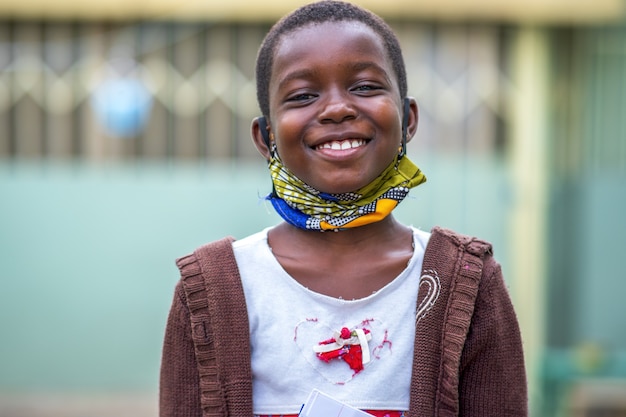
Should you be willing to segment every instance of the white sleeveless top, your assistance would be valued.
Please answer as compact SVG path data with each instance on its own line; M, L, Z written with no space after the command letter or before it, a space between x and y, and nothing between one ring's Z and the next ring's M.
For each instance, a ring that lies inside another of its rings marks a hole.
M405 270L389 284L370 296L355 300L338 299L311 291L294 280L281 266L273 255L267 241L268 229L234 242L233 247L242 280L249 318L253 383L253 414L297 414L311 391L315 388L359 409L370 410L408 410L414 342L414 329L418 287L424 252L431 234L414 228L414 253ZM342 359L334 359L326 362L318 358L312 347L331 338L344 327L350 330L361 329L360 334L368 333L371 339L361 346L369 351L369 361L358 374Z

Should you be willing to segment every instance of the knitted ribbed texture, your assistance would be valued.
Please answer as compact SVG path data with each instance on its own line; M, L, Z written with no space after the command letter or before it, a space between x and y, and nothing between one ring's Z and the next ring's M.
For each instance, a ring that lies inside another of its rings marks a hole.
M249 328L244 297L232 297L233 293L244 293L237 271L236 262L231 247L233 238L226 238L199 248L192 254L177 261L186 295L190 314L191 328L199 374L201 401L204 417L241 416L252 416L252 377L250 365Z
M413 374L414 382L411 389L411 401L410 416L446 416L457 415L458 407L458 363L473 310L480 272L481 258L474 259L465 252L462 238L440 228L435 228L425 252L423 266L424 271L437 271L441 285L439 298L426 319L419 320L416 325L416 341L415 348L416 358L413 362ZM425 290L418 293L418 306L426 295ZM433 384L432 375L438 375L438 384ZM484 252L490 248L486 244ZM464 264L468 265L468 269L463 268Z
M413 360L409 417L524 417L528 415L524 361L518 323L498 264L491 255L491 246L485 242L435 227L424 254L423 269L424 277L418 295L419 314L416 321L415 354ZM168 319L161 372L161 417L250 417L252 413L252 389L250 363L249 327L245 299L230 239L224 239L201 248L177 262L182 275Z
M507 292L503 285L500 268L491 255L491 244L441 228L435 227L424 256L423 271L437 271L441 285L439 298L426 318L416 322L415 357L413 363L413 379L411 387L411 401L409 417L427 416L446 417L461 416L482 417L527 416L526 380L518 324ZM428 288L421 288L418 297L418 306L427 295ZM433 375L439 375L434 385ZM503 379L504 371L510 379ZM476 299L482 290L483 296ZM497 293L491 292L492 286ZM508 387L503 381L509 382Z

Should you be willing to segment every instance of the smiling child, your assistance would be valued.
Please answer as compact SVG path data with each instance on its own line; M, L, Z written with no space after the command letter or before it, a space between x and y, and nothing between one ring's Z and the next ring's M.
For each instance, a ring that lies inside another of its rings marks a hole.
M267 161L274 190L267 198L285 221L240 240L224 239L204 246L177 261L181 273L167 325L161 372L161 416L236 416L297 415L308 394L315 388L349 405L379 416L527 416L525 369L518 324L500 270L488 243L439 228L426 232L399 223L391 212L411 190L427 179L406 155L406 145L417 131L418 111L415 99L407 96L406 74L399 43L389 26L373 13L352 4L326 0L301 7L274 25L261 45L257 59L257 96L262 115L252 122L252 138L258 150Z

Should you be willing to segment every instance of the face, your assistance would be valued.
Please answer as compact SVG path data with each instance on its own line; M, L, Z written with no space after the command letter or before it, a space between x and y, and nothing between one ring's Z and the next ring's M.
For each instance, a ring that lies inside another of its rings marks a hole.
M371 28L359 22L330 22L304 27L283 37L276 50L269 87L270 99L269 124L280 156L285 166L304 182L321 191L335 193L354 191L373 181L393 160L401 143L402 127L402 103L395 75L381 39ZM412 99L409 120L409 138L414 134L417 124L417 106ZM261 152L268 158L267 150L260 140L258 125L253 124L253 136Z

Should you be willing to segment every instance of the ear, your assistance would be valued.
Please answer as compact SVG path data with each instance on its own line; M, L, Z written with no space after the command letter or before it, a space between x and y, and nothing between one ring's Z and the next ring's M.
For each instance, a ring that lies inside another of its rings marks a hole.
M268 161L270 160L271 156L269 136L269 130L270 126L266 122L264 117L262 116L253 119L251 127L251 134L253 142L255 146L261 155Z
M407 143L411 140L415 134L417 130L419 117L418 106L415 97L407 97L409 101L409 117L407 127Z

